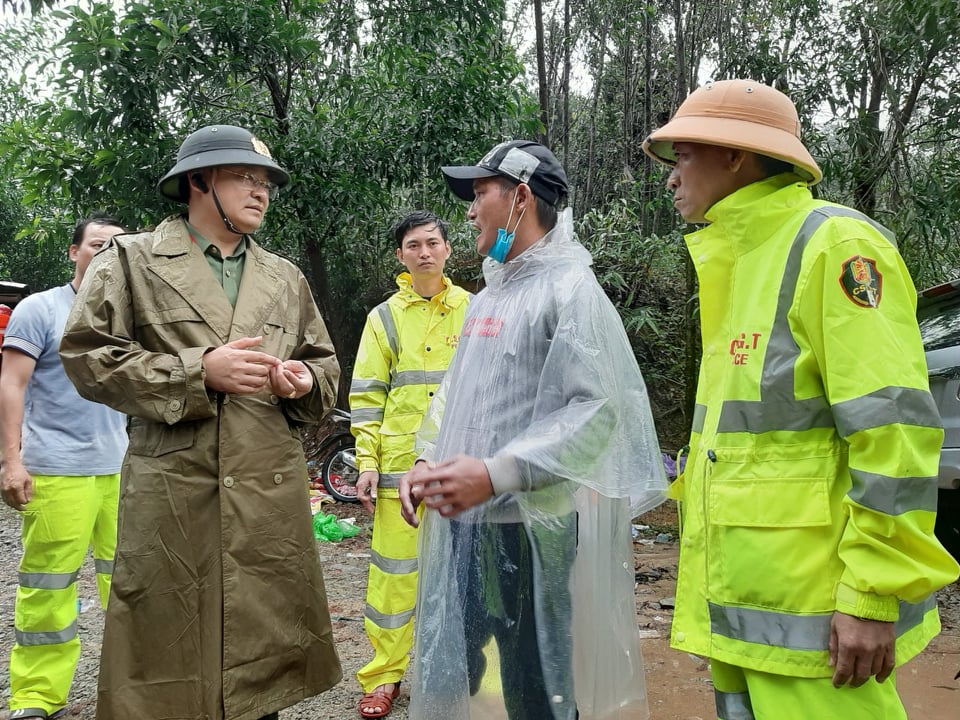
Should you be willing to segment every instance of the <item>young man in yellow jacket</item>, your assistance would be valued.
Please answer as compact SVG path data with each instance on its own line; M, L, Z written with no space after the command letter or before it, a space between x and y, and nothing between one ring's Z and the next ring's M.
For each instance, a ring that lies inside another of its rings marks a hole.
M707 84L686 98L671 121L644 142L646 153L673 167L667 183L683 219L707 226L685 238L698 273L703 353L687 468L674 490L682 506L683 529L672 646L710 658L720 720L840 718L847 720L906 719L892 676L895 668L915 656L940 629L934 591L957 578L958 566L933 536L942 427L928 388L923 350L915 317L916 292L890 232L856 210L813 199L809 189L823 174L799 139L799 119L791 100L777 90L752 81L732 80Z
M389 714L408 662L413 639L413 619L417 581L417 531L402 520L398 495L398 480L415 462L414 436L456 348L470 295L443 274L451 250L444 222L428 211L414 211L394 227L397 260L408 269L397 277L398 291L370 312L362 335L350 391L350 400L359 471L358 494L366 510L375 513L365 612L365 627L375 652L375 658L357 673L364 694L357 708L362 717L375 718Z

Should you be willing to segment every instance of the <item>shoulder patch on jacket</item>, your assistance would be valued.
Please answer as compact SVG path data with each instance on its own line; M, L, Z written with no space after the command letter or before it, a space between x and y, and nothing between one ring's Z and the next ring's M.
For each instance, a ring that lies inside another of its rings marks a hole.
M841 273L838 279L845 295L856 305L864 307L878 307L882 293L882 274L878 271L876 261L870 258L866 258L860 255L856 255L843 262L841 266Z

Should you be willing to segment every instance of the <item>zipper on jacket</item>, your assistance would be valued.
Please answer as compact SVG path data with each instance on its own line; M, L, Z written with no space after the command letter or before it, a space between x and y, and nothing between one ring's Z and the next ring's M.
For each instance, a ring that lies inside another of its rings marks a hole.
M704 480L701 494L703 530L704 588L705 599L709 602L712 595L710 577L710 550L711 546L710 537L709 504L709 496L713 466L716 462L716 452L712 449L707 449L706 456L709 461L704 468ZM712 646L712 631L709 636Z

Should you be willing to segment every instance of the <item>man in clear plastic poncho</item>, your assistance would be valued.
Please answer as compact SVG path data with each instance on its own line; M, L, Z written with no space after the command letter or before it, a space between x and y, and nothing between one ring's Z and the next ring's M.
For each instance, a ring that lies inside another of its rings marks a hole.
M410 714L419 720L480 718L491 720L643 719L648 716L635 608L630 519L662 502L666 482L644 383L618 315L590 270L591 256L573 235L571 211L557 211L567 194L567 176L550 150L531 141L513 141L496 146L475 166L442 168L455 195L472 202L467 215L479 232L477 240L487 286L469 307L456 354L420 431L421 459L401 481L400 494L405 519L416 526L418 503L425 504L419 551L420 573Z

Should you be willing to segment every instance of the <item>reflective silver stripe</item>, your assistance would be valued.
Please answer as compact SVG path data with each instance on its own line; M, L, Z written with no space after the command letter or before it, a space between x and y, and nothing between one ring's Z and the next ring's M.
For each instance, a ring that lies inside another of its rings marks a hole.
M390 630L400 628L407 624L413 617L414 613L414 609L395 614L385 614L378 611L369 604L367 604L364 613L364 617L370 620L379 627Z
M416 557L408 559L400 559L386 558L371 548L371 564L380 570L385 573L396 575L408 574L417 571L418 567L418 561Z
M378 487L387 488L398 488L400 480L405 473L380 473L378 481Z
M799 615L739 607L725 606L709 603L711 629L713 633L737 640L797 650L826 650L828 646L832 613L821 615Z
M397 373L393 383L393 387L409 385L430 385L439 384L443 379L445 372L444 370L431 371L411 370L407 370Z
M895 624L895 635L899 637L922 623L925 615L936 607L936 595L932 594L924 600L915 604L902 601L900 603L898 620Z
M748 692L725 692L715 689L715 699L716 709L719 720L756 720L752 710L752 706Z
M788 313L793 304L805 249L813 235L829 217L818 208L808 214L792 242L784 268L775 314L764 362L761 380L761 398L765 401L775 400L794 401L793 371L800 350L791 332L788 319Z
M33 646L59 644L67 642L77 637L77 622L75 621L66 628L60 631L46 632L28 632L15 629L15 634L16 642L23 646Z
M723 402L718 425L718 432L747 432L757 434L774 430L802 431L814 428L829 428L835 425L834 418L824 397L816 397L802 400L786 401L741 401L731 400Z
M69 573L39 573L19 572L19 585L24 588L54 590L58 590L67 588L74 584L79 574L79 570Z
M816 615L800 615L782 612L720 605L710 602L711 632L736 640L796 650L825 651L829 650L829 642L832 613ZM899 602L899 618L895 624L895 631L898 638L922 622L924 615L936 606L936 597L932 595L922 602L914 604L903 601Z
M892 477L849 468L853 484L847 496L855 502L865 507L891 515L898 515L914 510L937 511L938 483L936 476L926 477Z
M96 573L101 574L107 574L112 575L114 567L114 562L111 560L98 559L94 558L94 565Z
M376 407L374 408L363 408L351 409L351 423L355 425L361 423L382 421L384 414L384 407Z
M696 404L694 410L692 422L692 432L698 433L702 433L704 425L707 407L702 404Z
M937 428L943 427L936 405L929 391L913 388L893 386L883 388L863 396L837 403L833 407L833 413L839 433L845 438L860 430L899 423L909 425Z
M390 386L388 383L378 379L370 379L354 378L351 383L350 390L351 394L357 393L376 392L380 391L385 392L389 392Z
M388 303L384 302L377 306L376 311L382 323L387 340L394 358L399 358L399 335Z
M831 217L851 217L868 223L896 246L895 239L890 231L856 210L835 206L822 206L814 209L808 214L792 242L783 271L775 314L765 355L760 384L760 401L725 401L722 406L717 431L761 433L776 430L802 430L820 427L831 427L836 423L824 398L794 399L794 371L800 350L789 327L788 313L793 304L805 249L810 240L823 223Z

